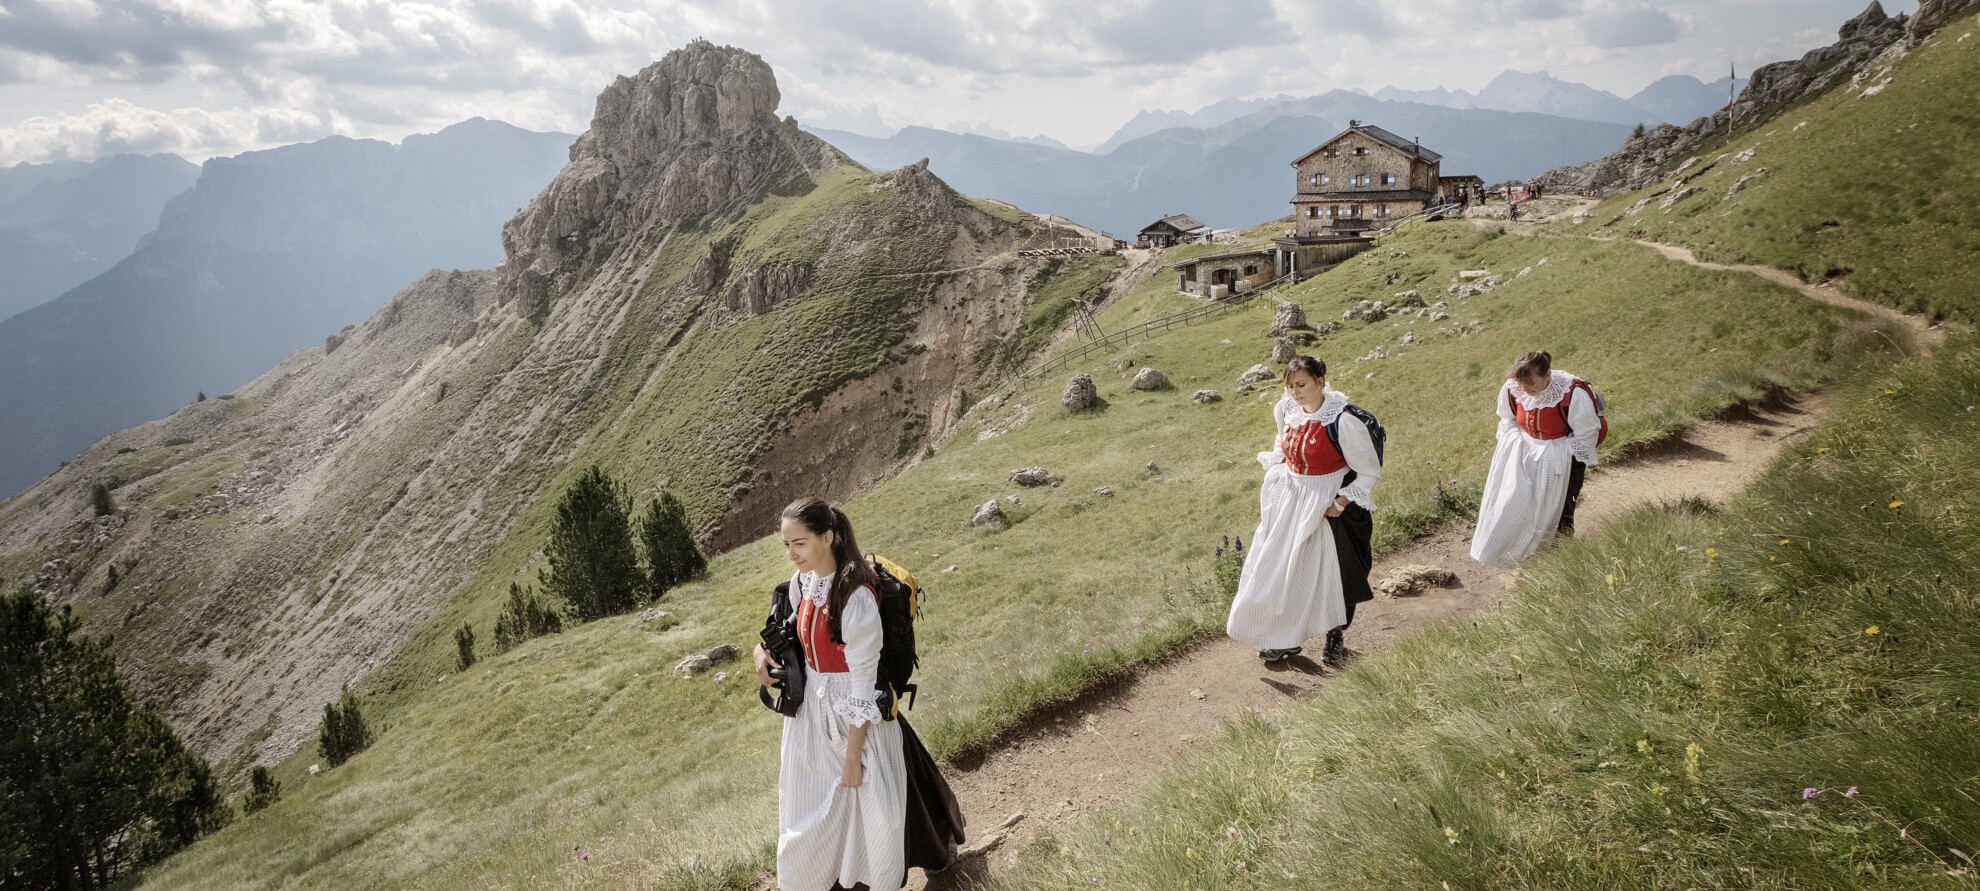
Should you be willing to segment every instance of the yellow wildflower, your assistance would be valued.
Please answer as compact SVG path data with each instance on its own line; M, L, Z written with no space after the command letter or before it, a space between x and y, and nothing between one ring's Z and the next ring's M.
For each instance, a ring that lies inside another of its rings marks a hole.
M1817 454L1824 454L1829 451L1829 447L1821 447L1817 449Z
M1783 538L1777 543L1784 546L1791 544L1791 539Z
M1712 565L1718 555L1718 553L1715 548L1708 547L1705 552L1708 559L1708 566Z
M1892 509L1898 509L1904 506L1905 502L1901 500L1894 500L1888 505Z
M1880 634L1880 627L1876 625L1872 625L1865 630L1865 634L1873 636Z
M1692 780L1696 781L1700 778L1702 771L1701 761L1703 749L1694 742L1687 744L1685 756L1685 771Z

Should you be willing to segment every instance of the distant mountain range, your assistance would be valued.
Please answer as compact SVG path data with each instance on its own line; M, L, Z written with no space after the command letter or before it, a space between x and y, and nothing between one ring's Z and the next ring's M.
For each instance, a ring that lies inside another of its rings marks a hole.
M142 156L124 154L89 163L64 161L42 164L22 164L0 170L0 271L0 321L45 302L105 271L132 251L141 236L155 228L166 202L192 186L201 168L173 154Z
M1056 213L1127 238L1158 217L1184 212L1221 229L1247 226L1286 215L1292 190L1291 161L1359 119L1420 140L1444 156L1443 173L1480 175L1488 181L1530 177L1550 168L1603 156L1623 144L1630 128L1618 124L1547 115L1384 100L1338 89L1320 96L1255 103L1228 103L1195 121L1216 120L1214 125L1171 127L1120 142L1104 155L911 126L885 139L832 130L808 128L869 168L888 169L928 157L931 171L967 194L1008 201L1030 211Z
M432 134L407 137L400 145L341 137L207 161L192 189L168 202L154 230L116 265L52 300L0 323L0 495L16 493L106 433L163 416L204 393L224 394L264 373L295 349L324 345L326 336L365 319L408 283L432 268L490 268L503 259L500 226L557 174L575 137L475 119ZM14 206L52 184L43 181L8 206Z
M1688 75L1674 75L1659 79L1628 99L1578 83L1560 80L1543 71L1533 73L1505 70L1476 95L1460 90L1409 91L1390 87L1374 93L1377 98L1419 102L1457 108L1475 108L1536 112L1629 125L1685 124L1729 104L1730 76L1708 84ZM1746 85L1743 79L1737 82L1738 89Z

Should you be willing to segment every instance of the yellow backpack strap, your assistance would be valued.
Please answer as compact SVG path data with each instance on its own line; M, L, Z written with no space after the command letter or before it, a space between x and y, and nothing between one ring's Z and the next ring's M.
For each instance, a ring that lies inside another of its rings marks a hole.
M918 581L909 571L885 557L875 554L868 554L869 560L886 571L906 586L909 592L909 615L919 617L919 606L918 602L921 591Z

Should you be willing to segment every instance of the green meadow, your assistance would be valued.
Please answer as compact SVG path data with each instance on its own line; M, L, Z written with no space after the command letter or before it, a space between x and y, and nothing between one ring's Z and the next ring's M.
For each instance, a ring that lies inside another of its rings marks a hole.
M1476 493L1488 461L1500 369L1520 350L1546 345L1564 367L1598 381L1614 403L1610 449L1624 451L1774 386L1809 387L1877 353L1863 320L1745 274L1697 271L1634 244L1512 236L1459 221L1413 228L1314 280L988 399L902 475L847 506L866 546L905 563L930 589L921 629L923 693L911 717L938 756L980 747L1029 712L1220 627L1225 604L1209 580L1211 553L1225 535L1250 536L1260 472L1251 455L1270 443L1273 384L1243 396L1235 378L1269 356L1275 300L1299 302L1316 326L1362 299L1385 299L1413 287L1430 303L1449 298L1451 318L1437 324L1412 316L1346 324L1306 349L1330 362L1333 383L1380 416L1391 431L1378 534L1385 549L1450 516L1437 491ZM716 558L707 579L672 591L660 605L679 621L605 620L532 642L396 699L375 746L341 767L310 776L308 749L277 768L286 797L155 868L144 882L155 887L744 887L769 865L774 836L777 718L757 704L744 662L722 666L737 678L679 680L669 670L682 656L722 643L751 644L772 586L790 571L774 541L759 541ZM1100 317L1106 331L1193 305L1162 272L1113 302ZM1059 407L1060 390L1075 369L1094 374L1104 406L1077 416ZM1443 294L1458 270L1482 267L1503 276L1496 290L1460 301ZM990 497L1004 499L1007 527L971 528L970 513ZM1035 465L1051 470L1057 485L1024 490L1006 481L1010 470ZM1175 389L1145 393L1127 387L1140 365L1164 370ZM1085 289L1107 269L1067 266L1064 290ZM1219 389L1223 402L1195 405L1195 389Z

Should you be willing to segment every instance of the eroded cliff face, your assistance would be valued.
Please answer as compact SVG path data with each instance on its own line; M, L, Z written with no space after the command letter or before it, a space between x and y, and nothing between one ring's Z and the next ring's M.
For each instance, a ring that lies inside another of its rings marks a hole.
M768 531L780 506L800 493L840 499L897 473L954 423L959 395L1021 334L1030 264L1013 256L1021 227L983 212L919 165L873 174L774 114L778 93L768 65L744 51L698 42L609 87L562 175L503 228L507 258L497 272L432 272L371 318L288 360L240 391L102 439L57 473L0 506L0 576L77 607L91 633L116 633L120 664L201 749L235 772L309 746L324 704L346 683L371 692L425 690L452 673L452 627L491 616L512 580L532 581L556 497L583 466L600 463L644 499L664 487L680 496L708 542L722 549ZM114 484L118 513L92 518L87 490L98 479Z

